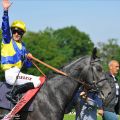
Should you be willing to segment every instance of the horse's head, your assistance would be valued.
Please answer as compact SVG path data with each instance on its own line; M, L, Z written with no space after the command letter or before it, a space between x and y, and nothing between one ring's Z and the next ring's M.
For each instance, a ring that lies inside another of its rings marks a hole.
M97 90L99 87L99 81L101 81L103 75L103 71L102 67L100 63L100 59L97 56L97 50L98 49L94 48L91 56L86 56L79 59L74 62L68 66L66 68L66 72L68 72L71 77L72 75L72 78L76 80L80 83L85 87L90 90Z

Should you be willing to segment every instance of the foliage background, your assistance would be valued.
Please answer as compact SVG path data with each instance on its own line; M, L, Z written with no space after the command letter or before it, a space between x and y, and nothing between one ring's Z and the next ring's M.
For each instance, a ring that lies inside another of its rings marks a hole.
M36 32L30 31L29 31L24 35L23 40L26 45L27 49L37 58L56 68L60 69L65 65L71 61L78 58L82 56L91 54L92 49L95 47L95 46L91 39L90 38L89 34L88 34L77 29L77 27L73 26L67 26L67 27L55 30L47 27L45 30ZM120 61L120 54L119 56L120 51L120 47L118 44L118 39L110 38L107 43L102 42L104 43L98 42L97 48L98 46L98 53L101 58L104 70L107 71L107 67L108 63L111 59L115 59L119 61ZM29 74L38 75L38 76L42 74L33 66L29 69L25 69L25 67L22 71ZM53 71L40 64L37 65L43 70L43 71L46 75L54 73L53 72ZM4 80L4 75L2 70L0 68L0 80ZM2 41L2 34L0 29L0 41ZM119 74L118 77L119 79Z
M36 33L34 32L28 31L25 35L23 39L23 40L25 43L27 48L33 55L34 56L43 61L55 67L60 69L65 64L74 59L78 57L86 54L90 54L91 50L92 50L94 45L89 37L90 36L83 32L80 32L76 27L72 26L64 28L61 29L55 30L54 30L51 28L47 28L43 31L40 31ZM24 67L23 71L29 73L29 74L40 75L39 71L33 66L33 67L29 69L25 69ZM54 72L49 69L40 64L39 63L40 68L44 71L44 73L48 74L48 72ZM1 37L0 35L0 41L2 38Z

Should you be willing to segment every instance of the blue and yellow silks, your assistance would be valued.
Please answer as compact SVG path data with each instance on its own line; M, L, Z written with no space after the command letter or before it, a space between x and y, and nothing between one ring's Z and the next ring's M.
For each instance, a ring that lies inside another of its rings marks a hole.
M19 45L13 40L12 39L10 29L9 22L8 11L4 11L2 26L2 35L3 37L1 47L1 68L4 70L10 69L10 68L15 66L19 68L21 68L22 67L23 59L27 53L25 46L23 42L19 43ZM26 61L24 62L26 67L30 67L31 66L31 62L28 61L28 60L24 60Z

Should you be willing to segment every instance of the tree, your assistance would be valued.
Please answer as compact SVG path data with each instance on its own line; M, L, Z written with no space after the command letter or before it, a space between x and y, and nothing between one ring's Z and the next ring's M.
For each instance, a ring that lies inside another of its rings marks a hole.
M118 44L118 40L116 39L109 39L107 43L98 43L99 49L99 53L100 51L101 56L103 63L102 61L105 70L107 71L108 69L108 62L113 59L118 60L116 61L120 61L120 54L119 56L120 52L120 46ZM120 78L120 74L118 74L119 79Z
M43 31L35 32L29 31L24 35L23 40L25 42L26 46L31 53L37 58L45 62L50 65L59 69L67 63L71 61L77 57L90 54L92 50L94 45L90 39L88 35L83 32L80 32L76 27L72 26L70 27L66 27L61 29L55 30L54 30L51 28L47 28ZM23 69L24 71L30 74L36 75L40 75L39 71L34 67L33 67L29 69ZM38 66L47 74L49 73L47 72L53 71L40 64Z
M39 31L38 33L32 32L29 31L24 38L25 43L26 41L27 49L28 47L31 52L32 50L32 54L38 58L51 65L55 67L59 68L70 61L78 57L88 54L92 51L94 45L91 41L88 35L83 32L80 32L76 27L70 26L72 27L67 27L62 29L54 30L51 28L47 28L43 31ZM43 70L47 73L50 71L49 69L40 65ZM36 73L34 68L31 69L33 70L28 71L31 73ZM37 74L39 75L38 71Z
M98 42L99 49L101 56L106 63L108 63L108 61L112 60L110 59L115 59L119 61L120 59L120 54L119 56L120 50L120 46L119 46L117 41L119 40L116 39L110 39L109 38L108 43L101 43L103 42L99 43Z
M90 54L92 49L93 49L94 45L92 41L90 39L89 35L85 34L87 33L81 32L75 27L73 26L69 27L64 27L66 28L56 30L54 33L56 37L58 42L58 46L61 48L63 48L68 47L66 48L71 49L72 55L71 57L73 58L74 57L80 56L88 54Z

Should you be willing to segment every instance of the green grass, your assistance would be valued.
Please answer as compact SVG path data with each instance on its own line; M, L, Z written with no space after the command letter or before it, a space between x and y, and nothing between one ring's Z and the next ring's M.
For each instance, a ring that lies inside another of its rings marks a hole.
M75 115L71 114L66 114L65 113L64 118L63 120L75 120ZM97 120L102 120L101 116L98 116ZM120 120L120 116L119 115L119 120Z
M63 120L75 120L75 115L70 114L66 114L65 113L64 118Z
M75 115L71 114L66 114L65 113L64 118L63 120L75 120ZM97 119L98 120L102 120L102 119L99 115Z

